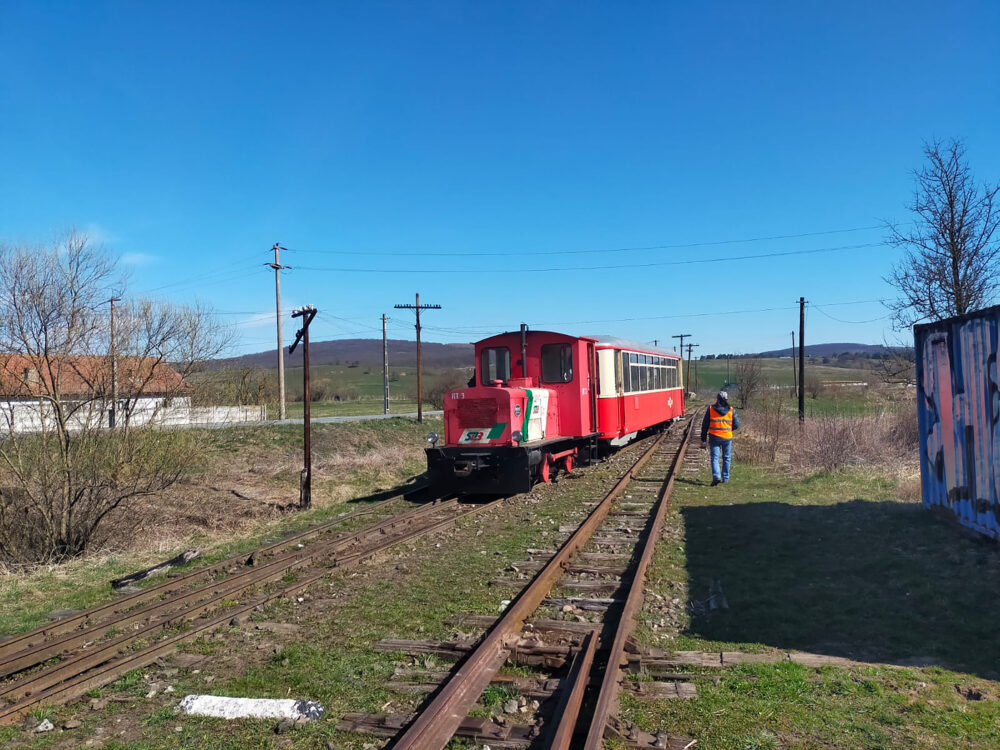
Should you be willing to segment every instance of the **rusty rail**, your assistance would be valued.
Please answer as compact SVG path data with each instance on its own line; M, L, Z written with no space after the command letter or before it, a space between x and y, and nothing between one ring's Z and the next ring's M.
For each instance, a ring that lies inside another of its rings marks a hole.
M641 556L637 565L627 599L620 617L585 744L585 750L600 750L603 744L605 729L616 707L622 674L621 667L627 663L625 655L626 642L635 625L635 617L643 604L646 576L661 530L676 476L682 466L685 453L692 437L694 419L689 421L666 482L660 491L654 516L643 544Z
M273 583L292 567L302 567L306 564L301 552L287 556L254 571L257 579L241 576L241 585L224 580L209 599L183 611L180 615L153 623L140 630L85 650L52 666L0 687L0 695L21 700L0 708L0 725L11 723L20 715L44 703L65 702L82 695L91 688L106 684L128 671L146 666L171 651L180 643L227 624L234 617L251 612L254 608L299 591L324 579L332 568L352 567L396 544L445 529L462 519L497 506L502 499L465 510L453 501L443 504L429 505L337 539L314 545L308 557L313 561L322 554L333 553L333 566L325 565L302 579L257 596L220 614L195 621L189 630L171 636L132 653L121 653L129 644L181 620L187 620L210 611L222 600L242 591L247 591L263 583ZM412 522L436 510L447 510L457 508L458 512L428 524L414 526ZM412 527L394 535L391 530L408 523ZM81 634L93 639L92 631L84 630ZM373 537L375 543L357 548ZM122 626L122 619L111 625Z
M55 636L83 628L87 624L128 611L139 605L154 601L203 579L209 579L235 565L242 565L249 555L269 555L284 547L323 535L346 521L373 514L411 493L411 489L370 506L294 534L254 550L239 554L145 589L141 592L118 598L75 615L47 624L28 632L16 636L0 643L0 666L12 654L31 648Z
M439 750L447 745L481 694L508 657L508 642L519 634L526 620L539 606L563 574L563 569L586 544L603 522L615 501L629 484L634 476L656 451L664 440L665 434L661 434L612 489L517 598L445 684L434 699L418 716L393 746L399 750Z

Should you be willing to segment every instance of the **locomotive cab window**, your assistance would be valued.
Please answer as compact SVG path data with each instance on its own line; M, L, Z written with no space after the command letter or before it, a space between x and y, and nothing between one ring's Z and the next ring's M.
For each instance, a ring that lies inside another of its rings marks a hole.
M573 379L572 345L567 344L549 344L541 346L541 377L543 383L570 383Z
M511 371L511 362L509 349L505 347L485 348L481 354L481 380L484 385L489 385L494 381L499 380L505 383L509 380Z

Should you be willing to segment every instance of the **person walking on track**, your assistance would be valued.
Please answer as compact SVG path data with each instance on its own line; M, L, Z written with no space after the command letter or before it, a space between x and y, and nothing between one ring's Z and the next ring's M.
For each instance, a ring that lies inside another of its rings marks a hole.
M701 432L702 449L709 443L713 478L710 486L729 482L732 453L732 444L733 432L739 429L740 423L734 408L729 405L727 391L720 391L714 404L707 409L703 420Z

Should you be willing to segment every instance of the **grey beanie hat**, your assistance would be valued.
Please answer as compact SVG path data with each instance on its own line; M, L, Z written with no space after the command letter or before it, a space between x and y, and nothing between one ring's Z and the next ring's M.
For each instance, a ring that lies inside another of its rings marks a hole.
M724 390L720 390L717 397L719 401L728 401L728 395L727 391Z

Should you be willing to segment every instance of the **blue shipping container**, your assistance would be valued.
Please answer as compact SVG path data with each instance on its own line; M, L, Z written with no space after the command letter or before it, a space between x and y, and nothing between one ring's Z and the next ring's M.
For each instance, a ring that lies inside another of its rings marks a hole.
M948 510L961 524L1000 541L1000 393L998 389L997 348L1000 337L1000 310L1000 306L965 315L914 327L923 506Z

